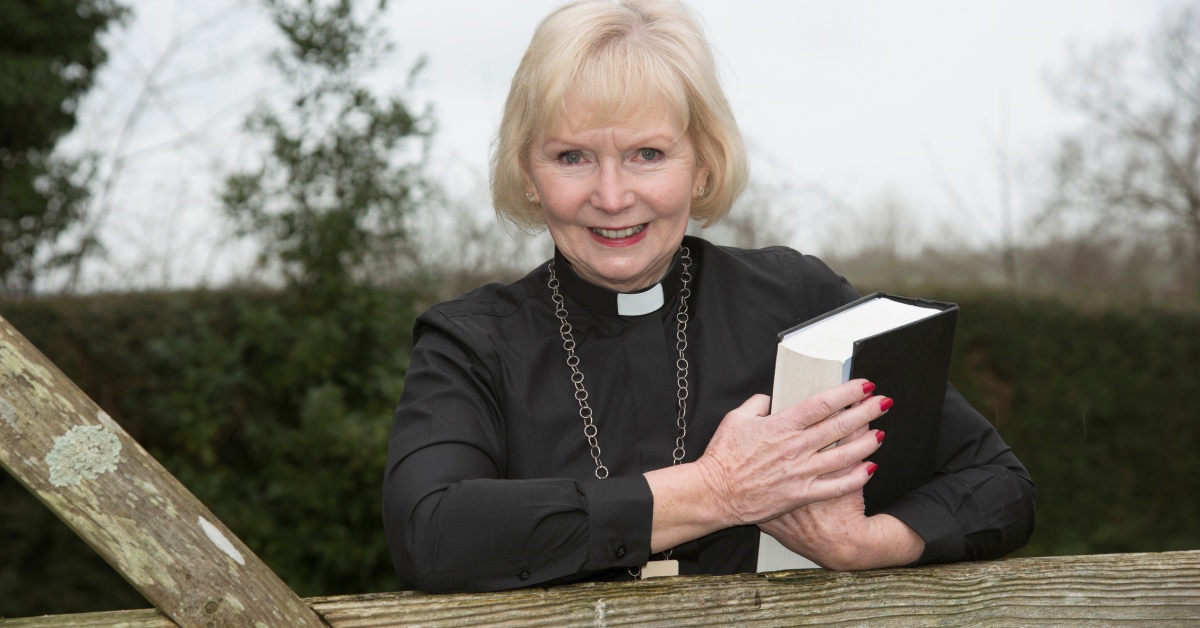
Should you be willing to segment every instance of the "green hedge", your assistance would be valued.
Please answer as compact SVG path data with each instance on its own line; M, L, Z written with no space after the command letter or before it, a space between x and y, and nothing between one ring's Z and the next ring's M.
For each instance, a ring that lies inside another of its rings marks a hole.
M328 295L223 291L125 295L2 303L0 312L53 360L221 518L302 596L389 590L396 588L380 525L379 491L391 411L402 386L417 295L402 292L364 290ZM1023 555L1200 549L1200 460L1193 451L1200 442L1200 316L1152 310L1120 311L1077 310L1058 303L991 295L927 295L958 301L962 308L951 379L996 426L1032 472L1039 486L1037 532ZM0 617L139 607L147 604L10 477L0 473Z
M962 308L951 379L983 414L991 418L1032 474L1039 488L1037 531L1021 555L1051 555L1200 549L1200 458L1196 454L1200 436L1200 316L1147 309L1136 311L1080 311L1052 301L1029 301L999 296L959 300Z
M330 295L209 292L135 295L5 303L0 312L121 424L302 596L392 590L396 585L381 530L380 487L391 413L402 385L411 338L413 296L401 293L363 290ZM148 605L7 474L0 474L0 537L5 547L0 565L0 617L140 607Z

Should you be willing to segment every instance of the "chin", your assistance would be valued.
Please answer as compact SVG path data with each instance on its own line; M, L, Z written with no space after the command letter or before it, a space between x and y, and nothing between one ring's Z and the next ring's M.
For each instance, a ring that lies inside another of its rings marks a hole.
M646 265L638 265L637 269L629 266L621 265L616 267L610 266L601 268L599 274L602 279L620 292L636 292L648 287L631 283L641 280L650 281L653 279L643 279L648 269Z

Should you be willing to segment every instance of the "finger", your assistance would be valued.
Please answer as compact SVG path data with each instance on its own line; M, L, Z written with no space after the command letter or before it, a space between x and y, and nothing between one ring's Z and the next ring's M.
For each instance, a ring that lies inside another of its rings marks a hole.
M764 417L770 414L771 397L763 394L754 394L733 411L750 416Z
M839 411L865 399L874 389L874 385L863 379L855 379L813 396L776 414L787 429L803 429L818 423Z
M857 438L866 433L869 429L867 425L863 425L850 433L849 435L819 449L818 451L825 451L841 444L844 442Z
M823 501L844 496L862 489L879 467L875 463L863 461L856 466L852 472L838 476L819 479L813 482L810 488L810 497L816 498L812 501Z
M837 447L817 453L811 459L811 469L821 476L832 476L844 473L875 453L882 444L885 434L879 430L871 430L856 438L847 440Z
M849 434L844 440L857 438L869 431L869 427L867 425L863 425Z
M875 396L853 408L849 408L826 420L804 430L804 437L819 449L823 449L829 444L850 439L856 433L861 434L863 430L870 422L884 415L894 402L889 397Z

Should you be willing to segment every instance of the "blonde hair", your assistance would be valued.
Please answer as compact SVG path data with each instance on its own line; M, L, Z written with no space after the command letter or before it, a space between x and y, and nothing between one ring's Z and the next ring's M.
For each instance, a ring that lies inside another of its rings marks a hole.
M718 78L711 49L700 27L687 8L676 0L624 0L617 4L604 0L579 0L557 8L540 23L513 78L491 158L491 187L494 206L500 218L526 230L539 230L546 224L542 207L526 198L525 178L529 171L529 152L535 136L556 131L565 118L567 97L580 99L597 120L633 120L639 112L663 111L675 114L693 145L699 166L709 169L703 196L693 199L690 215L706 228L723 218L746 186L749 170L743 140Z

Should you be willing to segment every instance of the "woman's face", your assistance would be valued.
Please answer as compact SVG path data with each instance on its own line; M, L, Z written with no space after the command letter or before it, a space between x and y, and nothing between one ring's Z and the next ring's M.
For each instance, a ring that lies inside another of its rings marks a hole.
M672 116L648 116L649 120L595 127L578 123L589 120L585 109L579 116L569 117L558 131L543 137L535 137L531 147L527 185L544 209L549 231L558 249L582 278L619 292L636 292L656 283L666 273L684 235L689 220L691 200L707 178L707 169L699 167L691 142Z

